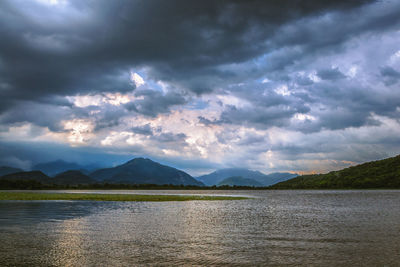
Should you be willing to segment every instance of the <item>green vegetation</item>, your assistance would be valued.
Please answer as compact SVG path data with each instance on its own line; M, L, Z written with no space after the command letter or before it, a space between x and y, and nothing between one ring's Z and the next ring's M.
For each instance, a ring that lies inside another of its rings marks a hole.
M311 175L307 175L299 176L290 180L278 183L270 187L272 189L369 189L383 189L400 188L400 154L398 156L382 160L370 162L348 168L338 171L334 171L327 174Z
M44 184L39 182L35 180L16 180L0 179L0 190L57 190L72 189L87 190L91 189L96 190L116 190L120 189L127 190L251 190L266 189L266 187L240 186L231 186L227 185L219 186L213 186L209 187L205 186L185 185L174 185L168 184L164 185L148 184L116 184L106 183L84 184Z
M77 200L100 201L151 201L155 202L166 201L179 201L202 200L235 200L248 199L245 197L218 196L184 195L146 195L124 194L102 194L80 193L65 193L23 192L0 192L0 200Z

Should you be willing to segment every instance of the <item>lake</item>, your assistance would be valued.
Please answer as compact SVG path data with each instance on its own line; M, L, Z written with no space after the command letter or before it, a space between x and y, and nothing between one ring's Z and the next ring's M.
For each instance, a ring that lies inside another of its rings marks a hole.
M104 193L169 194L192 194L248 196L252 199L228 201L142 202L40 201L0 201L0 266L26 265L37 266L97 266L162 265L166 266L187 265L216 266L274 266L278 265L329 266L400 266L400 190L286 191L175 191L171 190L157 191L140 190L130 191L96 191L89 192Z

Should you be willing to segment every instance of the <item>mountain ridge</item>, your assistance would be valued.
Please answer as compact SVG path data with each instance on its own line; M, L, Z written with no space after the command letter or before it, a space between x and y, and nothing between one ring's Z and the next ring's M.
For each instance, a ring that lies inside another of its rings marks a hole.
M205 184L205 185L210 186L216 185L223 180L227 178L236 176L240 176L244 178L255 180L263 185L261 186L267 186L298 176L296 174L281 172L266 174L259 171L256 171L243 168L227 168L221 169L215 171L208 174L197 177L197 179Z
M333 171L326 174L304 175L273 185L269 188L276 189L345 189L392 188L400 188L400 155L397 156L375 161L368 162L347 168L337 171Z
M54 161L39 163L34 165L31 169L32 170L37 170L41 171L47 175L50 176L54 176L63 172L71 170L78 170L82 172L82 173L86 173L91 172L89 171L96 167L95 166L87 165L81 165L77 163L73 162L69 162L59 159Z
M164 165L147 158L140 158L131 159L127 162L118 166L110 168L105 168L94 171L89 176L98 181L113 183L142 184L153 184L194 185L202 186L205 185L188 174L182 171L172 167Z

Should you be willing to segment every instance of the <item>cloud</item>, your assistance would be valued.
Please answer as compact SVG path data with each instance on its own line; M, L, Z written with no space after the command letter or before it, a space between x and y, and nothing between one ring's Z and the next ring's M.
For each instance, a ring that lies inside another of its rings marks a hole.
M384 66L386 67L381 68L380 73L385 80L385 84L388 85L392 85L397 83L400 79L400 72L396 71L396 70L389 66Z
M149 125L151 124L145 124L145 125L133 127L132 126L131 131L137 134L146 135L144 136L149 136L153 135L153 128Z
M241 165L260 170L288 170L311 171L312 167L319 164L319 171L348 166L349 161L360 162L394 154L399 148L397 135L400 106L398 83L400 76L399 44L400 4L395 1L245 1L201 1L195 5L186 1L106 1L86 2L71 0L54 5L39 1L7 1L0 1L0 30L2 37L0 44L0 138L3 143L20 141L39 142L50 140L75 147L59 151L92 149L100 154L149 156L193 170ZM15 152L15 158L27 163L34 154ZM25 144L29 148L37 147L31 143Z
M184 140L188 137L183 133L174 134L169 132L168 132L166 133L162 133L157 136L156 137L157 140L161 142L177 142L186 141Z
M215 1L203 1L194 5L180 0L167 3L160 1L152 1L144 3L135 1L102 1L93 4L77 1L66 1L63 6L49 6L37 2L1 1L1 23L2 41L0 47L0 56L2 64L0 75L3 86L9 89L0 91L14 101L22 99L38 99L50 95L71 95L79 93L126 92L143 83L143 79L136 73L133 85L130 69L135 66L148 65L155 79L163 80L183 86L196 93L209 92L215 80L233 75L216 70L215 66L248 60L265 52L268 46L262 43L275 34L275 28L298 19L331 11L358 7L367 1L307 1L301 5L286 1L277 3L273 2L255 1L250 5L244 2ZM209 84L199 82L194 76L209 80ZM45 17L37 14L53 14Z
M317 74L321 79L326 80L335 80L347 78L346 77L342 72L340 72L338 68L333 68L331 69L323 69L318 71Z
M10 156L5 156L4 158L0 158L0 162L2 166L10 166L15 168L19 168L23 170L30 170L32 163L31 164L30 160L22 160L18 158L13 156L9 157Z
M29 101L22 101L15 105L4 113L0 115L0 124L10 124L27 122L32 123L39 126L46 127L53 131L58 132L64 130L60 123L61 119L65 119L69 118L73 116L70 108L68 107L49 104L37 103Z
M162 92L153 90L146 89L135 92L135 96L139 99L125 105L127 110L136 112L147 116L154 117L161 113L168 113L171 107L173 106L185 104L187 101L183 96L177 93L173 92L168 92L164 95Z
M134 83L136 87L139 87L145 84L144 80L143 79L139 74L135 73L131 73L131 79Z

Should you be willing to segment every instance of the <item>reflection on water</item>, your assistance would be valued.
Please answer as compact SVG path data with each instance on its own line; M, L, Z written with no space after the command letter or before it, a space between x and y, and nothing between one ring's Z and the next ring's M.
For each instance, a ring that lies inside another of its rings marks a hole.
M203 192L195 191L195 193L211 194L252 195L254 199L234 201L145 202L127 202L41 201L32 202L18 201L0 201L0 266L26 265L65 266L178 265L235 265L239 266L254 265L319 265L398 266L400 262L400 191L229 191ZM175 193L170 190L156 193ZM190 191L178 191L177 193L193 193Z

